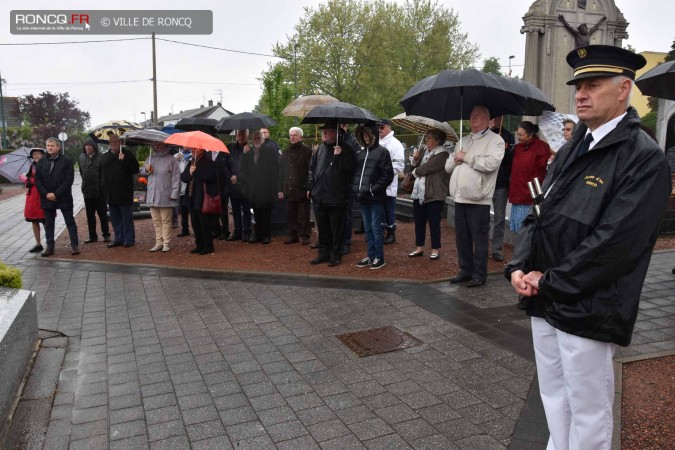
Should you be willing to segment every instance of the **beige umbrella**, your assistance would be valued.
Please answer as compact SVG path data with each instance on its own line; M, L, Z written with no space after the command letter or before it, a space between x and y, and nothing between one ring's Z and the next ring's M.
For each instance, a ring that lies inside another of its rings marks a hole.
M290 103L281 111L284 116L299 117L303 117L315 107L320 105L337 102L337 99L329 95L309 95L300 97Z
M299 117L304 118L307 113L317 106L337 102L339 100L329 95L308 95L297 98L290 103L281 111L284 116ZM318 124L315 127L315 145L318 145Z
M446 135L447 139L453 142L458 142L458 136L452 127L446 122L441 122L422 116L407 116L406 113L401 113L390 120L396 125L411 131L424 134L431 129L437 129L443 131Z

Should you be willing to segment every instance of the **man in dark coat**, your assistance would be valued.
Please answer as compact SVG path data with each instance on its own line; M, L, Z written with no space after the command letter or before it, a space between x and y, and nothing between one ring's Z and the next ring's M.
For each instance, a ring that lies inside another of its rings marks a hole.
M250 146L248 143L248 129L237 130L235 143L228 146L230 152L229 159L229 181L228 186L233 218L234 232L227 238L227 242L236 240L249 241L251 237L251 217L250 206L241 185L239 178L242 168L242 161L245 154L250 151Z
M503 117L499 116L490 119L489 126L491 131L501 136L505 143L504 156L499 167L494 193L492 198L492 202L494 214L494 222L492 239L491 244L492 256L495 261L504 261L502 246L504 240L506 208L508 201L508 197L511 169L513 160L515 140L513 134L509 131L503 128Z
M341 251L345 222L345 208L350 207L347 203L350 199L351 185L353 177L355 164L354 152L350 145L337 146L337 123L328 123L321 128L323 143L312 156L308 182L308 196L317 206L317 223L319 235L319 242L318 255L310 264L318 264L328 261L330 268L341 264Z
M219 240L227 240L230 234L229 229L229 212L228 208L230 187L228 182L230 177L230 170L231 164L229 154L225 152L213 152L212 157L218 169L218 175L219 175L217 183L220 190L221 200L223 208L223 213L219 216L214 216L214 235L217 235Z
M107 213L107 206L103 193L101 183L101 173L102 171L100 163L101 155L97 145L92 139L88 139L84 143L82 152L79 157L79 170L82 178L81 185L85 205L89 235L88 239L84 240L85 244L95 242L98 240L96 229L96 215L98 215L101 226L102 236L105 242L110 242L110 236Z
M394 178L393 167L389 150L379 144L379 133L377 124L359 126L355 129L356 139L363 149L358 155L353 185L353 193L360 206L365 230L368 252L367 256L358 262L356 266L361 268L380 269L385 265L384 252L384 240L383 227L385 202L387 198L387 188Z
M644 57L618 47L591 45L571 51L566 60L574 70L574 78L568 83L576 86L576 108L580 122L571 140L560 149L544 181L540 216L528 215L519 233L513 259L507 266L505 274L521 298L521 305L532 318L532 329L539 384L550 433L549 448L611 448L613 422L614 377L612 358L618 345L628 346L637 316L641 291L657 235L659 221L665 209L671 189L670 169L663 151L640 128L640 120L635 110L629 106L635 71L646 65Z
M293 244L302 241L302 245L308 245L311 234L310 221L310 202L306 195L309 171L309 164L312 154L311 149L302 142L303 136L303 130L298 127L291 127L289 133L290 145L281 155L278 199L286 199L288 236L284 244Z
M40 194L41 203L45 216L45 230L47 247L42 254L43 258L54 254L55 242L54 238L56 210L60 210L62 214L68 230L71 246L71 252L74 256L79 254L77 227L73 215L73 208L72 187L74 180L73 162L66 156L60 153L61 147L60 141L53 137L49 137L46 142L47 156L42 158L38 163L36 170L35 184Z
M121 147L118 136L110 134L109 139L110 150L101 156L102 180L103 192L110 211L110 219L114 232L114 241L108 244L109 248L121 246L132 247L135 243L135 233L133 217L133 207L134 175L139 172L139 162L132 153Z
M271 241L271 214L273 204L277 197L278 173L278 167L279 155L272 145L264 143L260 131L254 131L253 136L253 149L243 156L240 178L251 208L253 209L256 227L255 233L251 235L249 243L261 242L268 245Z

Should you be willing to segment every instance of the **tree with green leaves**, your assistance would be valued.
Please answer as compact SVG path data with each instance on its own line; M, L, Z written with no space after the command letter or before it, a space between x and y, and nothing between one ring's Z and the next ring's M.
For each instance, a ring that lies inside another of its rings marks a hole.
M404 3L396 3L379 0L368 2L364 0L329 0L316 7L307 7L287 42L274 45L273 52L283 60L273 67L279 67L287 83L293 83L297 56L297 91L294 95L329 94L341 100L364 107L383 117L390 117L403 111L398 101L417 81L446 69L456 69L473 66L478 55L477 46L469 42L467 34L461 32L459 19L456 13L435 1L427 0L408 0Z
M19 98L19 108L22 118L32 127L32 141L44 143L48 137L57 136L59 132L64 131L70 135L74 135L83 132L89 124L90 114L77 108L78 101L70 98L68 93L53 93L46 90L37 96L27 95Z
M285 117L281 113L285 106L293 100L293 89L288 82L284 79L283 69L278 63L267 71L263 73L261 80L263 87L263 92L255 111L274 117L278 121L277 125L270 127L271 138L279 143L281 148L285 148L288 141L288 129L296 124L297 118Z
M482 70L483 72L490 73L501 76L501 66L498 59L495 57L490 57L484 61L484 64Z

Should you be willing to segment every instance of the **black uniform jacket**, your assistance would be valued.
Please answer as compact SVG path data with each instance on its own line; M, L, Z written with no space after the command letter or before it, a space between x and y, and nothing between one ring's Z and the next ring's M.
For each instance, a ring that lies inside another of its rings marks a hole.
M658 223L665 209L671 189L670 169L664 153L652 139L639 128L640 121L632 107L615 129L603 138L592 150L575 160L576 149L588 129L582 123L570 142L561 148L545 179L543 191L546 195L541 207L541 215L538 220L531 212L518 234L513 260L507 265L505 273L508 279L514 270L537 270L544 273L539 289L539 295L521 300L521 306L531 315L542 317L555 328L574 335L625 346L629 345L638 310L639 298L657 235Z

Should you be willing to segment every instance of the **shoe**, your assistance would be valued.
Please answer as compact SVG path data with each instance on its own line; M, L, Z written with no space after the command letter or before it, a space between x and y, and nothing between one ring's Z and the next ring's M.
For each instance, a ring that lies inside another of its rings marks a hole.
M500 262L504 260L503 254L500 252L493 252L492 256L493 260Z
M200 255L205 255L209 254L214 253L214 249L212 248L210 249L203 249L197 253Z
M270 244L271 242L271 238L269 237L266 237L262 238L261 242L264 244Z
M84 241L85 244L94 243L98 241L98 238L96 237L90 237Z
M112 242L107 245L108 248L111 248L123 246L123 243L119 242Z
M41 256L44 257L48 257L54 255L54 247L48 247L42 252Z
M177 229L179 227L178 223L172 223L172 229Z
M79 247L76 245L71 247L71 255L79 255L80 253Z
M302 238L301 241L301 245L306 246L306 245L310 245L310 240L307 238Z
M457 284L462 282L471 280L471 276L461 275L462 274L458 275L449 279L449 282L452 284Z
M364 230L363 224L362 226L358 228L353 230L353 233L358 235L360 234L364 234L365 232L365 228Z
M385 245L392 244L396 243L396 233L395 229L391 228L385 228L385 234L384 243Z
M136 244L134 243L125 243L122 245L126 248L129 248L134 246Z
M224 241L228 240L230 233L228 232L220 235L217 239L223 241Z
M315 249L319 248L319 244L317 241L316 243L312 243L309 247L311 249Z
M322 263L329 262L330 258L326 256L318 256L318 257L310 261L310 264L315 265L321 264Z
M365 257L357 263L356 262L356 267L359 268L363 268L367 267L371 265L371 261L369 257Z
M185 237L190 235L189 231L185 231L185 230L180 233L176 235L178 236L176 237Z
M29 250L29 253L36 253L40 252L44 250L43 246L38 244L39 245L34 246L33 248Z
M299 242L299 238L297 237L290 237L284 241L283 244L287 245L297 243Z
M470 288L477 287L487 284L485 280L473 279L471 279L469 283L467 283L466 287Z
M197 254L201 252L202 250L202 248L198 247L195 248L190 251L191 254Z
M340 255L343 256L348 254L351 253L351 246L349 245L344 245L340 250Z
M170 246L166 244L164 244L161 251L163 252L167 252L170 251Z
M254 236L252 236L248 241L249 244L254 244L262 241L259 239Z
M110 235L104 235L103 238L103 242L107 243L111 241Z
M226 240L227 241L237 241L242 239L242 235L241 234L233 233L234 234L230 234Z
M341 264L341 258L334 258L336 259L331 259L328 264L328 267L333 267L337 266Z
M250 241L251 235L250 231L249 233L244 232L241 237L241 240L244 241Z
M156 252L162 250L163 246L162 244L157 244L148 251L152 252Z
M420 257L424 255L424 251L418 251L420 252L414 251L410 253L409 252L408 257Z
M440 258L440 254L438 253L432 253L430 256L430 260L432 260L434 261L439 259Z
M371 271L372 270L376 270L382 268L386 264L383 259L375 258L370 266Z

